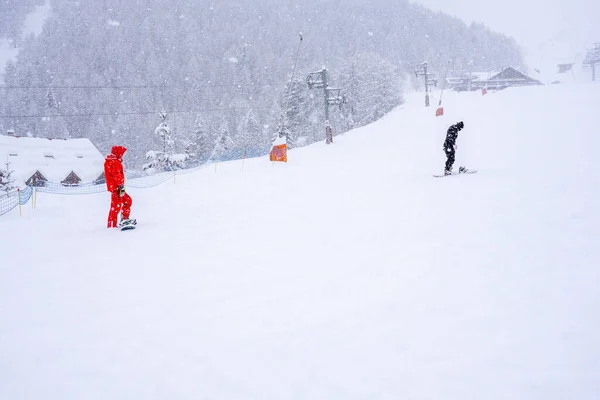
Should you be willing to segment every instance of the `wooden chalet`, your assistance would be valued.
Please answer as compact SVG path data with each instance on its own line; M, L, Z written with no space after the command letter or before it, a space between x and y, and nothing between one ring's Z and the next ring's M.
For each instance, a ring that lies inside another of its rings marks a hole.
M76 186L82 181L80 177L73 171L71 171L67 177L62 181L61 182L62 185L67 186Z
M38 170L36 170L24 183L28 186L41 187L45 186L48 181L48 179Z
M106 183L106 179L104 171L92 182L95 184L104 184Z
M104 158L93 144L87 139L67 139L39 138L17 135L11 130L5 135L0 135L0 159L9 159L17 186L47 186L51 183L67 186L75 186L87 183L92 183L100 177L103 170Z
M498 74L489 79L486 83L488 89L503 89L508 87L542 85L542 83L511 67L508 67Z
M488 73L486 78L484 73L471 74L465 75L459 78L448 78L446 83L456 91L475 91L483 89L499 90L511 87L522 86L543 85L540 81L532 78L512 67L508 67L497 73Z

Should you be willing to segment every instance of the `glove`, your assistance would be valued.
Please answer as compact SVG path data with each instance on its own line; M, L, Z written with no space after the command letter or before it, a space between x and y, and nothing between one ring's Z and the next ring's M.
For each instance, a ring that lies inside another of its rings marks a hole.
M125 190L124 186L121 185L120 187L119 185L117 191L120 197L123 197L125 194Z

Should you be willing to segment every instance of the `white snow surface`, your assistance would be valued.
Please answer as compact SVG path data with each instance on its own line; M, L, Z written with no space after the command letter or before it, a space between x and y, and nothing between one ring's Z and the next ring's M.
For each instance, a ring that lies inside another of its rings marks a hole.
M537 80L545 84L560 83L592 83L592 72L590 66L583 64L583 62L589 49L593 48L593 43L598 39L592 35L586 35L576 30L562 30L551 37L535 46L527 47L524 48L524 57L525 61L528 66L528 75ZM558 73L558 64L573 64L572 69L565 73Z
M435 107L422 108L422 94L406 96L409 102L375 123L336 137L332 146L320 143L288 152L289 164L270 164L267 157L218 164L152 189L130 190L138 229L126 232L105 229L110 195L60 196L39 193L35 211L29 205L0 218L0 399L469 399L504 400L597 399L600 392L600 245L600 186L597 117L600 95L599 85L554 85L510 89L482 96L477 93L444 93L445 117L434 118ZM443 168L442 144L448 125L463 119L466 128L459 134L457 164L479 169L477 174L433 179Z

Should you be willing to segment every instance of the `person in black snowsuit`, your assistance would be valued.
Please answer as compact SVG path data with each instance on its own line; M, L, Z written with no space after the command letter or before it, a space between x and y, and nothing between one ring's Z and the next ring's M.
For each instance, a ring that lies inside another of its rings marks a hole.
M444 151L446 155L447 159L445 166L445 174L450 174L452 170L452 167L455 161L456 141L458 134L458 132L464 128L464 123L461 121L456 124L450 126L447 131L447 135L443 147Z

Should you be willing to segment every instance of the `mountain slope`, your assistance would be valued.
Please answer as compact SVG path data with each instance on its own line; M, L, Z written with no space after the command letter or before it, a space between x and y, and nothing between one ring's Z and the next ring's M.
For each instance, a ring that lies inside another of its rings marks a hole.
M243 153L243 118L252 109L261 126L267 125L254 152L265 154L281 111L298 45L298 32L305 34L297 71L303 97L311 100L301 105L290 103L290 110L298 106L306 115L296 116L297 136L304 136L303 131L324 131L323 99L318 91L309 91L304 82L308 73L328 67L330 84L358 98L341 112L332 107L331 116L338 131L348 130L348 120L372 122L369 111L376 107L388 111L401 104L401 84L407 74L412 76L416 64L428 61L440 79L450 58L457 73L464 69L497 70L502 66L523 64L520 50L515 41L476 24L468 26L457 18L434 12L404 0L391 2L387 0L319 1L264 0L252 3L179 0L106 0L102 2L54 2L52 12L39 38L25 42L16 65L10 64L6 72L6 85L13 86L0 96L0 115L16 118L0 118L0 130L11 129L41 137L88 137L104 153L117 141L130 148L131 161L141 168L147 151L159 148L158 138L151 134L159 123L158 112L170 111L169 122L177 136L178 152L192 137L198 115L204 119L210 143L214 146L220 127L225 124L235 145L224 159ZM349 93L349 87L364 86L360 93Z
M600 137L594 133L595 110L600 102L599 86L564 86L513 89L487 95L447 93L444 118L433 118L433 109L423 109L421 96L408 96L406 105L373 124L337 137L332 147L320 143L291 151L288 165L272 165L264 158L229 163L222 163L153 189L131 190L139 229L127 233L104 229L109 196L61 197L39 194L37 210L24 209L24 218L15 211L1 219L0 232L3 246L0 270L0 398L93 399L191 399L204 398L237 399L425 398L438 399L594 399L599 391L598 311L600 195L596 158ZM442 142L447 125L464 119L466 129L459 134L458 164L479 168L478 174L438 179L430 177L443 168Z

